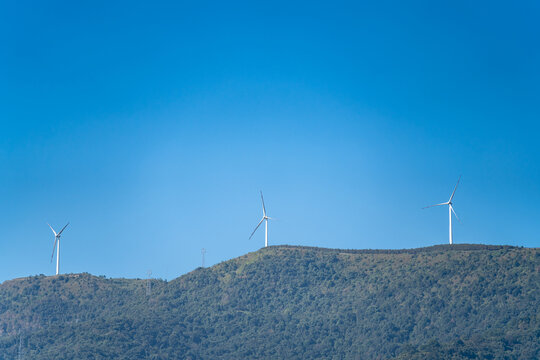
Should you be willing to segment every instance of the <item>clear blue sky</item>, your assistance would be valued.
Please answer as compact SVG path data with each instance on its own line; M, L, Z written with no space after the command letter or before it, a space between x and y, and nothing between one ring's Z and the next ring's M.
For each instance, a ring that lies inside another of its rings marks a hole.
M261 216L259 190L263 190L269 215L278 219L270 224L270 243L342 248L409 248L448 243L447 208L420 209L427 205L447 200L459 175L463 175L454 206L463 223L455 223L455 242L540 246L540 7L537 1L505 2L454 1L449 3L382 1L376 5L357 2L201 2L139 2L3 1L0 5L0 257L0 280L35 274L54 274L54 264L49 263L54 239L46 223L58 228L70 221L61 243L61 272L87 272L114 277L144 277L151 268L155 277L172 279L201 265L200 248L207 247L207 266L263 247L264 231L247 240Z

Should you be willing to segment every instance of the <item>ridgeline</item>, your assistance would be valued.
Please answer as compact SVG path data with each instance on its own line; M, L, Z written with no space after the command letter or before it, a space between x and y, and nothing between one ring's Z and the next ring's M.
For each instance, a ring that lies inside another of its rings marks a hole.
M458 244L406 250L343 250L288 246L272 246L208 268L199 268L172 281L151 280L151 294L147 294L146 279L109 279L88 274L74 274L49 277L37 276L6 281L0 285L0 359L80 359L430 359L540 359L540 248Z

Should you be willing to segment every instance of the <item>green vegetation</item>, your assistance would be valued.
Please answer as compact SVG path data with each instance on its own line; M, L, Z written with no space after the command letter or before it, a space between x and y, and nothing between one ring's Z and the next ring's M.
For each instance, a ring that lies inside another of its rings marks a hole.
M201 268L169 282L152 280L152 295L147 297L145 280L108 279L87 274L63 275L56 277L39 276L8 281L0 285L0 359L16 359L20 345L26 358L37 359L417 359L539 359L540 330L540 250L505 246L453 245L407 250L339 250L286 246L274 246L207 268Z

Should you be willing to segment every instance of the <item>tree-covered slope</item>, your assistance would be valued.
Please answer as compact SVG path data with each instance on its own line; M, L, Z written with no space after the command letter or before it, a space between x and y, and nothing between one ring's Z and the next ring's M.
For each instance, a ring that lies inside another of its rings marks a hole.
M0 359L16 359L20 350L27 359L256 359L423 359L427 358L540 359L539 341L540 337L540 249L474 245L453 245L407 250L339 250L284 246L273 246L205 269L201 268L169 282L153 280L151 295L147 296L145 280L107 279L84 274L24 278L5 282L0 285Z

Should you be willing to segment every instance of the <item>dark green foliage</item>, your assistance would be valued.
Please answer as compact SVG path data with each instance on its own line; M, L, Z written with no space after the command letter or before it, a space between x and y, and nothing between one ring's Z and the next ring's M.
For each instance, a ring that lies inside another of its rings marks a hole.
M145 280L108 279L82 274L53 277L39 276L9 281L0 285L0 359L15 359L20 345L26 358L45 359L323 359L539 359L540 317L539 308L540 250L504 246L454 245L405 250L340 250L285 246L270 247L206 269L200 268L170 282L153 280L151 297L146 295Z

